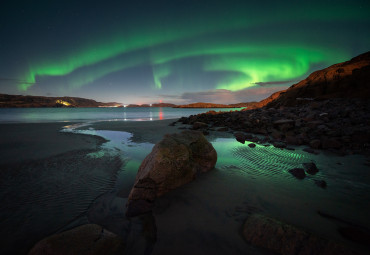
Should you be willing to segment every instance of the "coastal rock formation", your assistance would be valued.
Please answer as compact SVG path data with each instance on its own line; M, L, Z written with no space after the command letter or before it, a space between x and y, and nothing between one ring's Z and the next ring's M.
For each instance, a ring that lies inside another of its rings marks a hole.
M317 153L316 149L322 149L329 150L341 155L361 153L362 154L370 154L370 51L346 62L334 65L322 70L313 73L306 79L292 86L288 90L280 91L246 109L232 112L219 112L211 111L204 114L192 115L187 118L180 118L179 122L191 125L196 122L202 122L208 124L209 128L217 130L222 127L230 131L242 131L238 134L252 133L265 136L260 141L276 144L284 144L282 142L293 145L307 145L311 147L302 150L312 153ZM243 135L238 135L237 140L243 143Z
M29 253L29 255L62 255L66 254L91 255L105 254L109 255L118 254L123 254L125 246L122 239L116 235L95 224L86 224L67 231L50 236L40 241L33 247Z
M217 154L211 143L209 143L202 133L197 131L185 131L175 134L168 134L158 143L154 147L149 155L145 158L140 167L137 174L135 183L128 197L128 209L126 215L131 216L138 215L149 211L155 198L160 196L171 190L181 186L195 179L197 174L201 172L206 172L214 168L217 160Z
M368 52L355 57L348 61L330 66L330 67L314 72L305 79L298 83L293 85L285 91L281 91L277 97L269 102L267 107L291 106L303 103L308 100L313 99L344 98L370 98L370 88L369 84L370 78L370 52Z
M278 254L291 255L301 255L305 254L326 255L345 255L358 254L345 247L333 242L316 236L294 226L260 214L254 214L249 216L244 224L242 232L245 239L254 246L262 247L272 251Z
M267 141L271 143L279 142L283 142L294 145L307 145L314 149L323 149L332 151L341 155L344 154L365 153L369 152L370 146L370 100L354 99L329 99L322 101L313 101L304 105L289 107L282 107L278 109L266 107L247 111L231 112L225 112L217 114L201 114L179 119L179 122L192 125L196 122L203 122L208 124L209 129L228 128L229 131L234 131L235 137L242 143L246 140L251 141L250 138L244 138L249 133L263 135L262 141ZM285 119L288 123L282 124L279 122Z

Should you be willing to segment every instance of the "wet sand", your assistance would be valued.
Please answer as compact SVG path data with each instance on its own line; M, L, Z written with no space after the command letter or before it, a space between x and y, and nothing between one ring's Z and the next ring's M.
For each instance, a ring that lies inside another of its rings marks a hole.
M87 155L97 150L106 140L100 137L59 132L64 125L72 123L41 123L39 124L0 124L0 218L1 254L26 254L31 247L39 240L62 229L70 224L80 224L88 221L81 217L95 198L113 187L117 174L121 170L122 162L118 157L104 157L97 159L92 158Z
M0 124L0 164L20 162L24 160L29 160L40 159L64 153L75 150L95 149L105 141L105 140L100 137L94 137L90 136L66 133L59 132L63 126L74 124L69 122L57 123L30 123L8 124Z
M253 149L239 143L229 133L211 132L207 139L214 143L219 158L215 170L200 176L193 182L165 195L157 201L157 206L153 213L153 219L157 227L157 241L154 245L153 254L190 254L218 254L270 254L264 250L250 246L243 239L240 233L243 222L250 213L257 212L276 217L320 235L362 250L367 248L345 240L335 231L340 224L317 215L318 210L359 225L369 227L366 217L370 209L366 202L368 198L366 168L360 168L365 161L363 157L333 157L329 155L311 155L300 150L293 152L272 148L257 147ZM91 123L77 129L86 134L59 132L63 126L76 123L12 124L0 124L1 186L0 197L3 201L0 207L0 234L7 237L7 246L1 250L3 254L14 254L14 249L24 254L39 240L56 232L89 222L97 223L116 233L129 236L131 243L127 244L134 249L141 245L140 233L132 239L132 229L127 233L127 226L136 223L125 220L125 201L141 162L155 144L167 133L181 132L179 125L169 126L174 120L132 122L124 121L110 121ZM316 161L320 171L316 178L323 178L329 183L326 190L314 186L313 177L298 181L283 169L269 169L265 167L282 161L288 164L301 163L300 159ZM264 162L260 162L259 158L267 155ZM110 143L104 143L107 139L116 139ZM217 137L230 137L222 141ZM355 173L351 167L361 170Z
M134 142L140 143L147 142L155 144L161 140L165 134L181 132L178 128L178 126L168 126L172 123L178 119L165 119L167 120L153 121L105 121L92 123L91 125L78 128L78 130L85 130L91 127L96 130L124 131L134 134L131 140Z

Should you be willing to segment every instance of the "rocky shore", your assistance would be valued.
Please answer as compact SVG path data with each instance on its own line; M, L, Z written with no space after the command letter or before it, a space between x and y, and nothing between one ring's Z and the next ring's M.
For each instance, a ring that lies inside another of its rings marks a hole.
M180 118L178 122L192 125L191 129L202 130L206 135L210 131L222 131L233 132L237 140L243 143L246 140L259 143L271 143L276 147L285 147L289 145L307 145L306 151L313 153L317 153L319 149L329 150L342 155L351 154L364 154L369 155L370 149L370 100L364 99L338 99L317 100L302 100L301 104L289 107L270 108L267 106L261 108L244 111L239 111L223 113L212 111L202 114Z

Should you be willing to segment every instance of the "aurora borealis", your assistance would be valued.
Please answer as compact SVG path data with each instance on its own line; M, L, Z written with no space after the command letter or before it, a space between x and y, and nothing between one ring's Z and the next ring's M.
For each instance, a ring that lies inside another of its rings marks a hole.
M370 7L369 1L266 1L262 2L240 1L190 1L143 1L137 2L115 1L37 1L5 4L1 10L0 73L0 93L86 97L102 101L115 101L125 103L152 103L162 99L166 102L187 103L199 100L226 103L259 100L304 78L311 72L348 59L369 50L370 40ZM212 95L202 99L201 95Z

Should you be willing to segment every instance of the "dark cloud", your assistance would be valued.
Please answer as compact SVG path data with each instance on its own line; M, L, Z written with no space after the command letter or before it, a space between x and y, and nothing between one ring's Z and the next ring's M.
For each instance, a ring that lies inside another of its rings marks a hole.
M245 102L259 101L269 96L275 92L282 90L287 88L288 86L284 87L280 86L275 86L271 87L262 87L250 88L238 91L232 91L224 89L220 89L212 90L197 92L187 92L180 95L159 95L166 101L171 101L175 103L190 103L201 102L216 103L227 104Z
M0 76L0 82L10 82L20 84L36 84L34 83L28 82L24 80L19 79L7 78L1 78Z
M297 80L289 80L287 81L280 81L264 82L258 82L252 83L260 86L265 86L282 85L291 85L299 81Z

